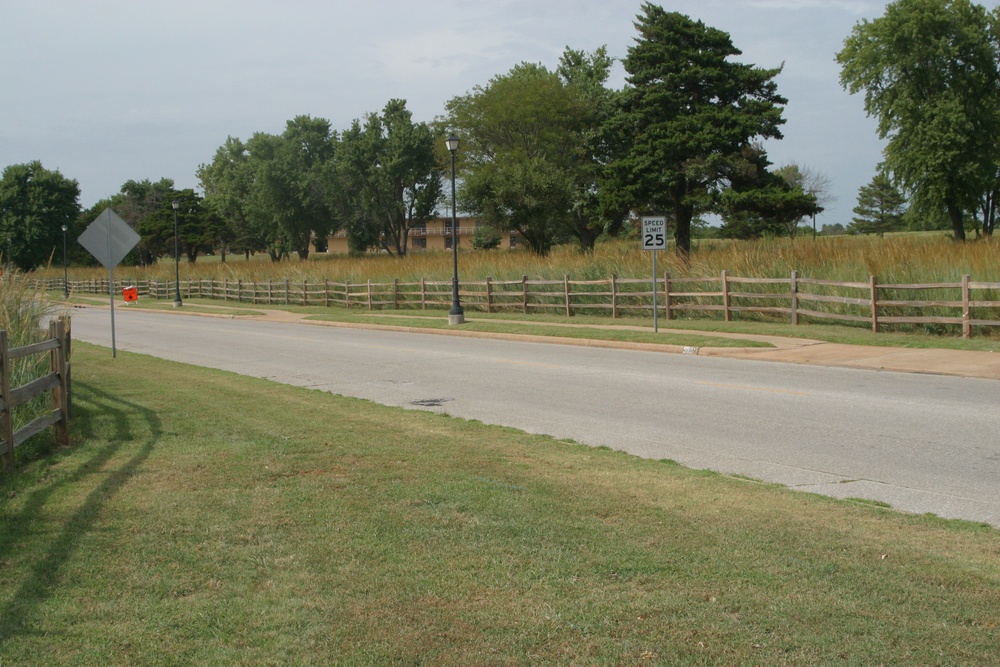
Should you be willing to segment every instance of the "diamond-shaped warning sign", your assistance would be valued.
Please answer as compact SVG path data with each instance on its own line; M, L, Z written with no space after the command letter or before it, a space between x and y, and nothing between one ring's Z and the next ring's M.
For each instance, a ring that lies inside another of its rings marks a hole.
M142 238L110 208L106 208L87 228L77 241L107 268L114 268Z

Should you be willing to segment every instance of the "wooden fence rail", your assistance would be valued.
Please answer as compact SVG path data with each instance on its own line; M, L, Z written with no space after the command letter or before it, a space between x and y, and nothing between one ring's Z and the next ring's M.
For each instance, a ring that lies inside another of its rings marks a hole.
M70 366L69 362L70 330L68 319L60 318L49 323L48 339L42 342L16 348L8 348L8 332L0 329L0 439L0 456L8 469L13 469L16 449L31 437L51 426L55 427L56 439L59 445L69 446L70 388ZM50 359L50 372L19 387L11 387L11 361L20 358L48 352ZM52 410L14 431L13 410L46 393L52 392Z
M967 275L958 282L915 284L880 284L874 276L864 283L803 278L793 270L788 278L737 277L723 270L719 276L677 278L667 273L657 278L658 310L668 320L687 315L705 315L730 321L734 316L781 317L797 325L802 318L869 326L875 333L890 325L952 326L968 339L976 328L1000 328L1000 283L974 281ZM621 278L614 274L605 279L575 280L567 275L560 279L538 280L504 280L462 281L459 293L465 308L491 312L552 312L569 316L579 313L606 313L614 318L629 314L652 314L653 285L651 278ZM430 280L355 283L270 281L255 283L225 279L181 281L180 290L184 296L266 305L318 305L368 309L439 308L451 306L451 282ZM172 281L121 281L114 288L135 285L140 294L155 299L173 298L174 288ZM78 293L109 293L107 280L69 281L69 290ZM50 279L44 285L47 290L64 290L62 279Z

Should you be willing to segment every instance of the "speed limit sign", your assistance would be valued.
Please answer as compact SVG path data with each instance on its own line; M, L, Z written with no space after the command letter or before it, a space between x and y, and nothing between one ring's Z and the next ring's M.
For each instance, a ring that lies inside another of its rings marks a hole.
M666 220L665 216L644 216L641 218L642 230L642 250L667 250L667 241Z
M658 250L667 250L666 216L642 216L641 220L642 234L642 250L652 250L652 304L654 333L658 333L658 309L656 255Z

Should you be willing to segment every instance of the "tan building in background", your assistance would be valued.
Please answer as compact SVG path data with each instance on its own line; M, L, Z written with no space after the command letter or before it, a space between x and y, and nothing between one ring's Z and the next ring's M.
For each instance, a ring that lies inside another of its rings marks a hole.
M451 250L451 218L436 218L410 230L408 240L408 252L418 252L424 250ZM477 226L484 224L481 220L471 217L459 217L457 232L459 249L472 249L473 237ZM328 238L328 253L349 253L347 237L345 231L341 231ZM510 249L521 247L523 240L516 232L504 232L499 248Z

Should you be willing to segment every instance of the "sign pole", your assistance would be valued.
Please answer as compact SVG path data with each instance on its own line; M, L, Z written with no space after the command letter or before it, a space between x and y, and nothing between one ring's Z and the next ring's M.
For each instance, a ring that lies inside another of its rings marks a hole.
M112 357L116 358L115 316L114 309L114 304L113 263L108 262L109 280L109 293L110 311L111 331ZM112 257L112 244L110 208L106 209L107 217L107 239L108 257Z
M653 313L654 333L658 333L658 306L657 283L657 250L666 250L666 216L643 216L641 220L642 232L642 249L652 251L652 281Z
M654 333L658 333L658 307L657 284L657 250L652 250L652 279L653 301L653 313Z
M109 295L110 303L112 355L116 358L116 341L114 311L114 284L113 269L140 240L140 236L130 227L111 209L107 208L92 222L78 239L79 243L106 267L109 273Z

